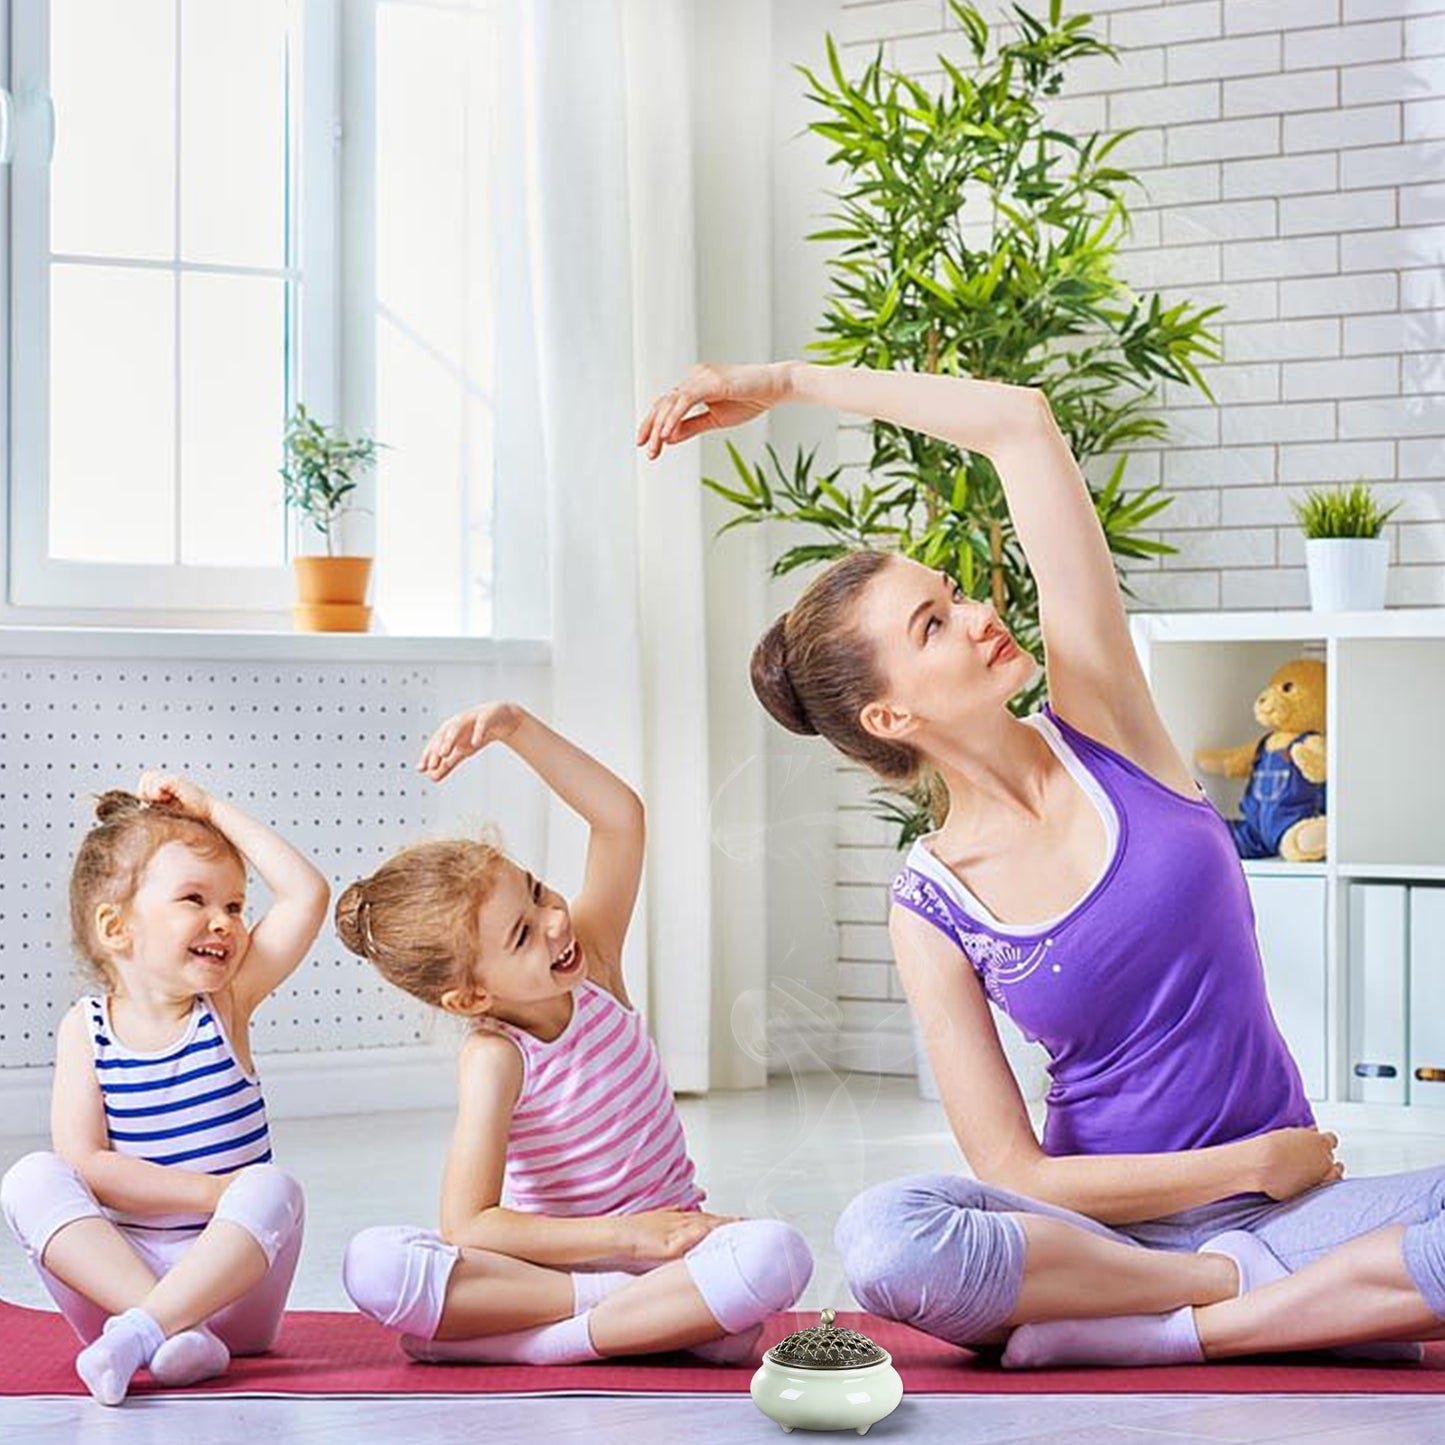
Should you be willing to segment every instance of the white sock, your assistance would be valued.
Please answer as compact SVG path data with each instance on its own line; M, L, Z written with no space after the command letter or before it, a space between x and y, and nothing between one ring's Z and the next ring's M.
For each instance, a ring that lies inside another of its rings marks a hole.
M1037 1368L1047 1366L1088 1365L1128 1366L1202 1363L1204 1358L1194 1323L1192 1306L1184 1306L1170 1313L1071 1319L1022 1324L1013 1330L1001 1360L1004 1368Z
M641 1277L624 1271L578 1271L571 1274L574 1291L574 1314L584 1313L618 1288Z
M564 1320L527 1329L460 1340L438 1341L407 1334L401 1336L401 1347L409 1357L423 1362L518 1363L549 1365L581 1363L602 1358L592 1345L589 1326L590 1310Z
M1200 1245L1198 1252L1214 1252L1226 1254L1235 1261L1240 1274L1239 1295L1288 1276L1291 1272L1261 1240L1246 1231L1239 1230L1224 1232ZM1385 1362L1418 1364L1424 1359L1423 1345L1417 1342L1393 1341L1364 1341L1331 1347L1320 1351L1338 1358Z
M1196 1252L1222 1254L1232 1259L1236 1266L1239 1278L1236 1297L1287 1276L1291 1272L1266 1245L1254 1235L1242 1230L1231 1230L1222 1233L1204 1242Z
M760 1323L750 1329L727 1335L687 1348L686 1352L715 1365L754 1365L761 1361L757 1347L764 1328L764 1324Z
M151 1375L159 1384L173 1388L186 1387L217 1376L225 1372L230 1362L230 1353L225 1343L203 1324L171 1336L154 1352L149 1365Z
M80 1352L76 1359L76 1371L94 1398L102 1405L113 1406L123 1402L134 1373L148 1362L166 1338L153 1317L138 1308L133 1308L107 1320L101 1334Z

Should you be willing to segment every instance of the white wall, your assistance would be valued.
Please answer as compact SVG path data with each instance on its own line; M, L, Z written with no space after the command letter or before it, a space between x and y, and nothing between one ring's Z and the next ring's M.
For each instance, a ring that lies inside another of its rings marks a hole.
M1176 432L1169 448L1141 454L1129 467L1133 482L1161 481L1177 500L1160 518L1163 537L1181 550L1133 580L1143 603L1170 610L1306 606L1302 545L1288 504L1311 484L1364 477L1404 504L1392 525L1391 605L1445 605L1445 280L1445 0L1196 0L1158 5L1139 0L1070 0L1065 13L1087 10L1122 56L1078 62L1049 115L1076 132L1143 127L1114 153L1149 189L1132 207L1135 233L1120 270L1135 288L1227 307L1217 319L1224 361L1205 370L1220 406L1188 388L1166 383L1164 412ZM936 76L938 51L961 63L969 53L942 0L885 0L846 6L842 36L848 63L859 70L881 40L887 61L924 79Z

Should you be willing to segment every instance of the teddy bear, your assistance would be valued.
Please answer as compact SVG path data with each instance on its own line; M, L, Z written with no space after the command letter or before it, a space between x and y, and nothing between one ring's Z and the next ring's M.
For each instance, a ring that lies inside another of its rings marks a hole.
M1256 742L1225 749L1198 749L1194 761L1204 772L1232 778L1250 778L1241 803L1242 818L1227 820L1241 858L1281 857L1296 863L1322 860L1326 852L1326 753L1324 731L1326 716L1326 664L1314 659L1296 659L1280 667L1254 702L1254 717L1271 732Z

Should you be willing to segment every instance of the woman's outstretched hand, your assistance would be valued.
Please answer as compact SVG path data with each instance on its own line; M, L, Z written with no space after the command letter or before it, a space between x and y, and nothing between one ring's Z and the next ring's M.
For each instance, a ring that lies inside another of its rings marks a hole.
M790 390L788 362L764 364L703 364L695 367L681 383L658 397L640 424L636 436L636 445L646 448L649 459L656 459L665 445L676 444L706 431L745 424L787 399ZM698 406L704 409L691 415Z
M490 743L507 739L515 732L524 715L521 707L509 702L485 703L463 711L446 720L434 733L416 767L434 781L441 781L462 761L479 751Z

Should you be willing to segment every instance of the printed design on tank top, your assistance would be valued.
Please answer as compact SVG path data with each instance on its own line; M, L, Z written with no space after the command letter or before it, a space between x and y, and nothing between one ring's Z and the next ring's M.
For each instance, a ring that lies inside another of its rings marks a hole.
M988 995L1005 1012L1009 1012L1004 987L1019 984L1033 975L1048 959L1055 942L1052 937L1046 937L1029 948L992 935L963 928L931 882L910 867L906 867L892 880L891 893L896 900L928 918L957 941L981 975ZM1051 973L1061 973L1061 964L1051 962Z

